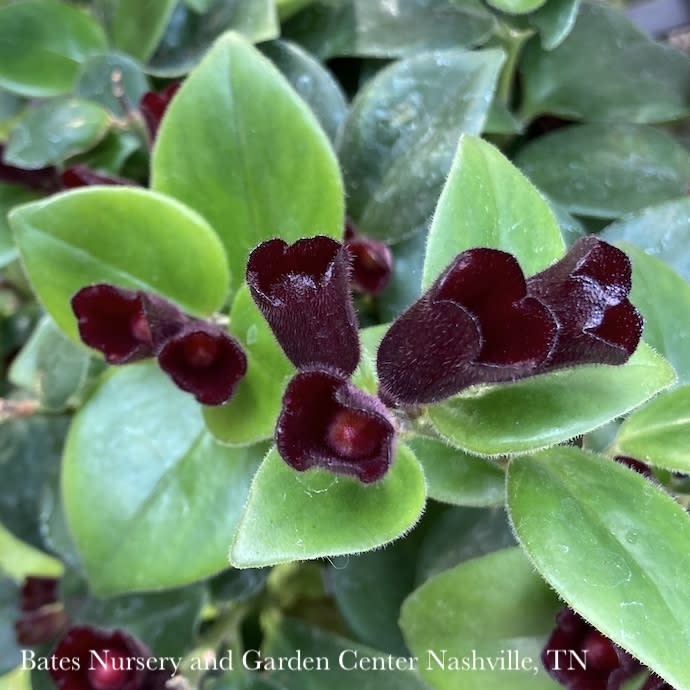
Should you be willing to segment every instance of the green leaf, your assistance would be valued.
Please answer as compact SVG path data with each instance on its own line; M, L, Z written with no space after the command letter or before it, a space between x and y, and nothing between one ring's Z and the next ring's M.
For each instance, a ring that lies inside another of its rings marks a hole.
M683 146L663 131L643 125L609 124L587 124L558 130L531 142L519 152L516 162L525 174L545 193L572 213L600 218L613 218L686 194L690 177L690 155Z
M138 105L141 98L149 89L149 84L140 64L128 56L120 53L112 52L93 56L85 62L75 87L75 95L79 97L99 104L118 117L125 117L129 115L128 109L135 109ZM139 3L143 6L148 3Z
M521 66L525 100L522 109L526 120L544 112L591 121L653 123L686 117L690 112L685 95L690 88L690 57L678 50L653 39L634 26L621 10L602 3L583 2L574 26L565 40L551 52L545 52L536 38L526 48Z
M14 622L19 616L19 605L20 594L18 586L10 579L5 577L0 577L0 681L2 676L21 664L22 656L15 635Z
M539 572L565 601L604 634L630 652L674 687L690 687L690 668L678 650L690 646L690 605L684 591L690 564L690 518L683 508L652 482L618 463L574 448L559 447L534 455L516 458L508 469L508 493L511 518L518 537Z
M347 114L348 106L342 90L335 78L314 58L295 44L281 40L261 45L261 50L276 66L313 111L329 138L334 141L340 125Z
M483 43L490 36L496 20L478 0L411 0L393 5L379 0L322 0L312 4L284 26L284 36L300 43L321 59L337 56L352 56L386 58L405 57L425 50L475 46Z
M27 169L36 169L57 163L93 147L104 137L111 123L108 112L100 106L85 100L71 99L60 101L49 101L27 111L10 132L4 154L4 161L10 165Z
M581 4L581 0L548 0L545 4L529 17L529 23L539 31L542 49L549 51L553 50L562 44L573 29Z
M0 524L0 571L8 575L17 582L21 583L27 575L42 575L59 578L63 571L62 564L57 560L17 539Z
M623 242L635 244L649 254L656 256L677 271L685 280L690 281L690 198L685 197L673 200L627 215L606 227L600 237L609 242Z
M688 345L690 338L690 284L679 276L662 261L626 243L619 243L620 248L631 257L633 268L632 289L630 298L644 316L644 339L661 354L668 359L676 371L680 383L690 382L690 349Z
M457 690L460 677L463 690L554 690L560 687L544 672L539 657L547 638L553 627L555 614L559 607L557 599L542 580L535 574L531 565L519 548L499 551L464 563L431 579L409 597L402 608L401 625L412 653L419 657L419 668L424 680L437 690ZM485 660L483 669L476 660L473 669L472 658ZM487 660L493 660L497 667L491 670ZM528 667L523 670L516 668L521 661ZM463 659L467 662L469 668L463 667Z
M589 365L566 369L510 383L469 389L467 393L443 404L429 407L429 415L435 427L451 443L469 452L487 456L523 452L547 447L588 432L632 410L675 381L675 373L669 363L642 342L629 361L623 366Z
M152 2L143 2L139 0L94 0L95 9L105 25L110 36L113 47L143 62L152 56L162 37L176 4L176 0L156 0Z
M62 194L15 209L9 216L26 272L38 297L59 327L77 341L76 318L70 309L70 299L84 285L105 282L135 289L149 290L175 301L191 313L208 314L223 305L229 280L227 266L221 244L211 229L200 216L173 200L156 193L137 188L93 187Z
M205 216L217 232L227 249L234 290L242 283L248 252L262 241L276 236L290 242L302 237L321 234L340 238L343 230L344 204L341 178L336 159L326 136L308 107L271 63L247 42L235 34L227 34L220 39L176 95L158 133L152 161L152 187L179 199Z
M500 249L514 254L527 276L546 268L564 254L564 244L557 221L547 202L522 174L491 144L472 136L461 136L452 168L437 204L428 240L421 289L427 289L454 258L464 250L479 246Z
M0 268L3 268L9 264L17 258L18 254L7 218L8 213L17 205L31 201L39 197L38 193L25 187L19 185L0 183Z
M427 228L439 194L451 165L453 152L458 138L462 133L478 134L482 131L494 92L497 78L505 57L502 50L494 49L472 52L458 48L441 52L426 53L395 63L379 72L358 95L344 124L339 143L339 151L347 186L348 212L358 223L362 233L391 242L399 241Z
M105 49L106 39L101 27L85 13L63 2L56 0L26 0L0 6L0 86L12 92L29 97L46 97L69 92L72 88L81 64L90 56Z
M441 502L463 506L480 507L502 505L505 495L505 474L498 464L465 453L432 438L417 437L410 442L410 446L422 465L426 478L429 497Z
M289 378L294 372L294 368L281 349L261 313L256 306L245 283L240 289L236 296L230 316L230 330L241 344L247 357L248 365L247 374L240 382L233 397L224 406L204 407L204 420L209 431L222 443L239 446L252 444L273 437L276 420L281 409L282 397Z
M0 89L0 142L4 142L10 130L20 115L26 104L25 99L17 96L1 88Z
M487 0L490 5L502 12L515 15L520 15L532 12L543 6L548 0Z
M483 130L487 134L517 134L522 133L522 126L510 110L499 98L495 97L491 104Z
M315 0L276 0L276 5L279 17L281 21L284 21L291 16L311 4Z
M421 468L410 450L400 443L390 470L382 480L366 486L356 480L318 469L300 473L289 467L280 457L275 449L270 452L256 475L230 554L232 565L243 568L272 565L279 563L354 553L370 550L398 538L414 525L422 512L426 498L424 478Z
M221 33L231 30L236 31L255 43L274 39L280 34L275 7L272 0L211 0L207 10L200 15L182 2L178 3L171 17L166 30L155 53L151 59L147 70L152 74L163 77L179 77L194 68Z
M651 465L673 471L686 472L690 471L690 418L688 414L690 407L690 386L687 385L662 394L631 415L620 428L614 443L614 451L616 455L627 455L641 460Z
M204 432L200 409L192 397L178 390L153 364L127 366L108 377L73 420L64 453L62 473L63 496L69 527L76 541L93 591L100 596L136 591L175 587L206 577L227 568L227 552L253 476L266 448L262 446L236 450L218 445Z

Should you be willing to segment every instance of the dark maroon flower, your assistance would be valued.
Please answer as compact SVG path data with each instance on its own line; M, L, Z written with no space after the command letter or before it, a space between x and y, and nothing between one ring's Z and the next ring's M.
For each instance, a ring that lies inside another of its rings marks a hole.
M54 578L35 576L28 576L23 583L20 594L20 603L21 615L15 623L15 632L17 640L21 645L31 646L48 642L58 635L68 625L68 618L58 594L58 580Z
M80 337L84 343L103 353L110 364L125 364L153 356L155 347L179 328L185 318L175 306L159 297L106 284L97 284L80 289L72 299L71 304L78 321Z
M140 101L139 107L150 134L151 139L155 139L159 127L162 119L171 101L181 85L181 81L171 84L160 92L148 92L144 94Z
M462 252L437 280L426 294L396 320L384 337L378 350L377 363L382 398L387 401L405 404L430 403L449 397L473 384L512 380L532 373L547 360L556 344L557 324L551 312L537 299L526 294L526 284L521 268L511 255L495 249L478 248Z
M299 471L319 467L335 473L354 476L364 483L371 483L383 477L391 464L395 430L387 409L379 400L356 388L339 375L321 370L299 372L289 383L283 399L283 407L276 426L276 443L281 456L290 466Z
M227 401L232 395L237 384L245 374L247 369L247 359L239 343L220 327L203 321L191 320L174 335L166 340L157 353L160 366L182 390L192 393L199 402L206 405L219 405Z
M393 266L393 258L390 249L382 242L369 238L360 237L346 242L345 245L352 259L352 267L351 280L353 289L364 294L378 295L386 288L391 278Z
M49 193L60 190L59 178L58 173L56 168L52 166L38 169L28 170L12 166L4 162L4 146L0 143L0 181L24 186L44 192Z
M51 666L50 673L59 690L139 690L145 686L148 671L139 669L134 659L148 659L152 654L139 640L119 630L107 631L84 626L71 628L59 642L53 654L55 661ZM71 670L60 670L60 660L65 658L72 660L64 666Z
M52 577L34 576L27 576L23 582L20 594L20 607L22 611L34 611L47 604L56 603L59 599L58 591L59 587L59 583L58 579Z
M76 165L65 169L61 174L60 178L63 188L68 189L78 188L86 186L99 185L126 186L137 186L137 183L132 180L113 175L102 173L92 169L85 165Z
M649 479L653 479L654 477L650 467L643 462L634 458L626 456L615 456L615 461L628 467Z
M607 638L576 613L566 606L557 615L555 628L546 644L541 656L542 662L549 675L569 690L618 690L622 684L642 670L641 664L627 652Z
M319 236L287 245L283 240L275 239L263 243L250 253L247 269L247 280L252 296L288 357L297 368L322 367L334 369L347 376L353 373L359 362L359 344L356 318L349 286L348 260L346 251L340 243L327 237Z
M658 676L651 674L645 683L641 690L675 690L668 683Z
M622 251L591 235L578 240L565 257L548 269L530 278L527 282L529 294L539 299L550 308L556 317L559 327L558 343L545 368L552 369L588 363L619 364L626 362L639 343L642 332L642 317L628 299L631 286L631 267L629 259Z

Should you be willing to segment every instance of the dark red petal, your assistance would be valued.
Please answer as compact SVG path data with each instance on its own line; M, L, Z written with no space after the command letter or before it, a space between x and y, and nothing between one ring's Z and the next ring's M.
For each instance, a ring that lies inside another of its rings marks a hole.
M383 243L370 238L359 237L345 243L346 248L352 259L352 266L351 281L354 289L365 294L378 295L384 290L390 281L393 268L393 257L389 248Z
M377 399L361 391L336 374L320 370L299 372L289 383L283 399L283 407L276 426L276 442L280 454L289 465L300 472L317 466L335 473L354 476L364 483L376 482L386 474L392 460L394 428L385 406Z
M20 645L27 646L32 646L49 642L55 638L68 625L68 617L62 605L57 603L46 605L38 609L23 613L15 623L15 632L16 638Z
M643 462L631 457L623 456L615 456L615 461L628 467L648 478L653 478L653 474L650 467Z
M247 280L252 296L289 359L299 368L314 367L334 368L346 376L353 373L359 361L359 344L356 318L349 286L347 252L340 243L327 237L319 236L301 240L289 246L281 239L266 241L251 252L247 268Z
M22 585L20 597L20 607L22 611L34 611L47 604L51 604L57 602L59 598L58 593L59 582L57 578L38 576L27 576Z
M154 140L162 119L171 101L181 85L181 82L177 82L170 85L161 92L147 92L142 98L140 102L140 110L143 116L152 139Z
M668 683L658 676L652 673L647 680L641 690L675 690Z
M206 405L219 405L227 401L233 394L237 385L247 371L247 359L239 343L220 327L201 321L191 321L163 344L157 355L160 366L182 390L192 393L199 402Z
M138 186L135 181L117 176L98 172L85 165L76 165L66 169L61 173L60 178L62 185L65 189L79 188L84 186L101 185L134 186Z

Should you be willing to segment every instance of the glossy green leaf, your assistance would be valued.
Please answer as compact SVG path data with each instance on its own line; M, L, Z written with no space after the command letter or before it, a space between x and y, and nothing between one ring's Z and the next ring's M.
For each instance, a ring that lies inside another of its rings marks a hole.
M278 236L289 242L305 236L324 234L339 238L342 234L344 218L342 183L337 161L326 136L308 107L273 65L246 41L235 34L228 34L220 39L177 94L165 117L157 138L152 161L152 187L179 199L205 216L217 232L226 247L232 274L232 287L237 288L243 280L248 252L263 240Z
M93 187L62 194L17 209L11 213L10 219L26 272L38 297L61 329L76 340L76 320L71 310L70 299L80 288L91 283L106 282L134 289L149 290L171 299L192 313L209 314L222 305L227 292L228 272L222 246L211 229L200 216L173 200L143 189L108 187Z
M618 455L627 455L641 460L652 465L673 471L690 472L690 386L686 385L660 395L626 419L620 428L614 443L614 452Z
M344 171L348 196L348 212L358 223L360 230L365 234L393 243L427 228L439 194L449 170L458 137L463 133L478 134L482 131L493 96L499 71L504 60L504 53L497 49L472 52L458 48L441 52L426 53L394 63L377 74L357 97L344 124L339 143L339 152ZM449 92L448 83L454 84Z
M508 494L512 521L518 537L539 572L565 601L604 634L630 652L676 688L690 687L690 669L683 654L677 652L690 646L690 606L686 593L687 572L690 568L690 515L660 488L639 474L611 460L572 448L559 447L534 455L516 458L509 467Z
M18 255L13 236L7 220L8 213L17 205L31 201L39 197L38 193L23 186L10 184L0 183L0 268L3 268L16 259Z
M322 0L312 4L284 26L285 36L303 45L311 52L323 59L336 56L361 56L382 58L405 57L426 50L476 46L484 42L491 34L495 21L490 12L477 0L407 0L403 3L392 4L378 0Z
M544 50L552 50L558 47L567 37L573 28L581 5L581 0L548 0L545 4L529 17L529 23L539 31L541 45Z
M252 299L247 287L243 284L236 296L230 316L230 330L242 345L248 361L247 375L240 381L233 397L224 406L204 407L204 419L207 427L217 440L228 445L247 445L273 437L276 421L281 408L282 397L288 380L294 372L294 368L281 349L268 325Z
M502 12L515 15L520 15L532 12L543 6L548 0L487 0L490 5Z
M427 289L459 252L475 247L491 247L509 252L517 258L526 275L530 275L546 268L564 254L564 244L557 221L547 202L523 175L491 144L472 136L461 136L453 164L436 209L428 240L421 288Z
M5 141L8 134L12 127L24 108L26 103L24 99L10 92L0 88L0 142Z
M77 76L80 64L93 54L104 51L106 44L106 38L100 26L85 13L72 6L57 0L27 0L0 6L0 86L14 93L31 97L46 97L69 92Z
M141 98L149 89L149 84L140 64L127 55L111 52L93 56L85 62L75 87L75 95L101 105L118 117L125 117L129 115L128 111L137 107Z
M276 5L279 17L282 22L291 16L314 2L314 0L276 0Z
M544 112L593 121L653 123L683 118L690 112L686 96L690 85L690 57L678 50L653 39L633 25L621 10L603 3L583 2L572 31L558 47L549 52L543 51L538 39L532 39L525 52L521 67L525 99L522 109L525 120Z
M0 572L6 574L20 584L27 575L34 574L52 577L59 577L63 571L62 563L56 559L40 551L17 539L0 524Z
M101 595L179 586L213 574L227 567L227 550L242 510L252 477L266 449L262 445L239 450L220 446L205 433L199 407L192 397L178 390L153 364L138 364L121 369L110 375L73 420L64 453L62 473L63 494L69 527L79 548L92 590Z
M499 505L503 503L505 495L505 473L498 464L463 452L431 438L417 437L409 443L423 467L427 483L429 497L441 502L463 506L482 507Z
M424 476L416 458L406 446L399 445L393 464L383 480L367 486L353 479L318 469L300 473L289 467L280 457L275 449L270 452L256 475L230 554L233 566L245 568L367 551L387 543L401 536L415 524L423 509L426 498Z
M144 61L151 57L162 37L168 22L175 7L176 0L156 0L152 1L132 0L94 0L95 9L105 25L110 36L113 47L139 60Z
M485 134L517 134L522 133L522 126L507 106L498 98L494 98L489 110L483 130Z
M419 670L425 681L438 690L523 690L556 690L561 687L548 677L541 666L540 653L553 627L555 614L559 607L558 600L543 581L535 574L532 566L519 548L499 551L464 563L429 580L409 597L402 608L401 625L412 653L419 657ZM483 670L476 659L473 669L472 658L485 660ZM489 660L496 666L491 670Z
M686 194L690 177L690 155L683 146L663 131L644 125L619 125L588 124L561 129L533 141L523 148L518 155L517 164L541 190L572 213L600 218L613 218Z
M232 30L241 34L254 43L276 38L280 33L273 0L211 0L203 13L199 14L182 2L178 2L171 17L161 41L147 68L150 73L164 77L176 77L187 73L198 63L218 36L226 31Z
M391 657L377 649L371 648L295 620L277 619L268 623L266 632L265 655L277 658L295 656L295 650L300 650L304 657L314 657L314 670L304 668L294 671L284 669L265 674L283 690L351 690L355 687L359 690L425 690L425 686L407 658ZM372 671L375 662L380 666L386 664L384 671ZM316 657L322 658L320 671L316 671ZM358 662L369 663L369 668L357 668ZM249 655L250 664L256 660L256 655Z
M506 384L474 388L446 403L429 407L429 415L436 428L451 443L472 453L488 456L523 452L547 447L588 432L632 410L675 381L675 373L670 365L645 343L641 344L625 366L591 365L566 369Z
M62 101L48 101L27 111L10 132L4 154L5 162L18 168L36 169L57 163L93 147L105 136L111 122L107 111L100 106L85 100L71 99Z
M644 316L644 339L661 354L668 359L676 371L680 383L690 382L690 289L690 284L678 275L662 261L627 243L619 243L619 247L625 251L632 260L633 272L631 299Z
M334 141L339 128L347 113L348 105L342 90L335 78L315 59L295 44L282 40L262 44L261 50L276 66L313 111L329 138Z
M627 215L606 227L600 235L605 241L631 243L641 248L647 253L657 257L670 266L688 281L690 281L690 197L684 197L643 209L638 212Z
M213 578L208 582L211 601L215 602L228 603L232 602L237 603L245 601L260 593L265 586L267 578L272 571L268 569L249 569L241 570L229 568Z

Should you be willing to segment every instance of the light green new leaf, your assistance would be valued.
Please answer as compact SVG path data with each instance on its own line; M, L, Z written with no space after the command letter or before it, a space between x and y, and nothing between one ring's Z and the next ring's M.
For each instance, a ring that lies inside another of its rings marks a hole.
M548 267L563 255L565 247L557 221L547 202L517 168L512 165L494 146L478 138L464 135L460 140L452 167L437 206L429 234L421 287L427 289L458 253L474 247L490 247L509 252L517 258L525 274L529 276Z
M556 690L560 687L545 672L539 659L541 651L554 625L555 614L560 606L556 597L536 574L520 548L510 548L471 560L434 577L408 597L401 611L401 625L410 650L419 658L419 669L424 679L436 690L519 690ZM485 662L481 670L477 660L472 668L472 654ZM488 659L497 665L493 670L488 666ZM519 666L519 661L527 665L523 670ZM467 660L468 668L463 667L463 659Z
M81 10L58 0L26 0L21 2L6 4L0 7L0 87L21 95L32 97L46 97L70 92L82 63L93 54L106 50L106 38L99 24Z
M482 131L493 96L498 75L505 56L501 50L495 49L471 52L459 49L430 52L397 62L379 72L358 95L343 126L338 146L345 177L348 197L348 212L358 223L362 233L391 242L399 241L427 228L441 189L450 168L456 143L462 133L478 134Z
M37 169L62 162L70 157L90 149L103 139L107 132L111 122L108 112L100 106L87 100L70 99L61 101L48 101L34 108L29 109L10 131L4 154L5 162L16 167L28 169Z
M488 4L502 12L515 15L520 15L532 12L543 6L548 0L487 0Z
M545 4L529 17L529 23L539 31L541 44L543 50L552 50L556 48L567 38L575 23L580 6L582 0L548 0Z
M211 575L227 567L227 550L245 501L251 480L265 452L265 446L236 449L220 446L205 432L199 406L191 396L177 389L156 366L148 363L126 367L111 374L74 419L65 448L62 471L63 497L68 523L78 547L92 589L100 595L176 587Z
M611 460L573 448L559 447L534 455L516 458L508 469L508 495L510 512L516 534L539 572L564 600L605 635L623 647L676 688L690 688L690 668L684 655L677 652L690 647L690 603L687 596L687 574L690 570L690 515L660 488L639 474Z
M152 159L152 187L182 201L202 214L215 229L226 248L232 275L232 288L237 289L243 280L248 252L267 238L278 237L290 242L302 237L320 234L341 238L344 221L344 205L342 184L337 161L326 136L309 108L269 60L238 35L229 33L220 39L198 67L189 77L172 102L157 137Z
M690 386L686 385L669 392L665 392L631 415L620 428L614 443L614 454L631 456L652 465L673 471L690 472Z
M70 299L80 288L93 283L106 282L133 289L149 290L172 300L191 313L210 314L224 303L229 280L227 265L222 246L213 231L201 217L181 204L160 194L137 188L91 187L53 196L48 199L19 207L10 214L10 221L27 275L37 295L58 326L77 341L76 321L70 306Z
M690 178L690 155L682 145L667 133L649 126L621 124L587 124L564 128L534 140L522 149L516 159L517 164L541 190L572 213L600 218L612 218L678 197L686 195Z
M232 398L224 405L204 408L204 420L209 430L219 442L231 445L248 445L261 440L272 438L277 418L281 408L281 401L288 379L295 370L278 344L263 316L256 306L245 283L240 289L235 299L230 316L230 331L239 340L247 357L248 367L246 375L240 382Z
M403 445L399 445L390 469L383 479L373 484L365 485L354 479L316 468L303 473L295 471L284 462L275 449L270 452L256 475L230 554L231 563L236 567L246 568L367 551L400 537L416 523L424 507L426 490L422 469L411 451Z
M667 361L642 342L625 366L590 365L571 368L521 380L513 383L474 388L448 402L429 407L429 415L437 430L452 444L474 454L487 456L523 452L547 447L588 432L632 410L675 381L675 373Z

